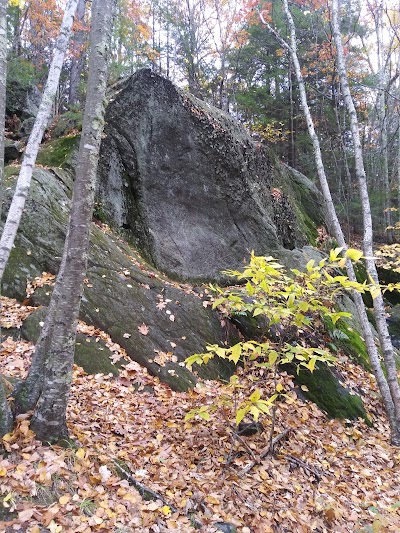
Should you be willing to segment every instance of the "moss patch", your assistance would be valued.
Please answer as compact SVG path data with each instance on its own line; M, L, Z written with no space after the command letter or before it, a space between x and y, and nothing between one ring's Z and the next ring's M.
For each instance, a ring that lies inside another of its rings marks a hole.
M300 385L304 385L308 388L308 392L304 392L306 398L315 403L331 418L346 419L354 420L360 418L364 419L368 426L373 426L367 415L360 397L352 394L340 384L339 379L334 370L326 365L318 364L313 373L306 370L300 370L299 376L295 374L295 382Z
M92 374L100 373L118 375L118 367L111 362L112 353L102 340L97 338L78 333L76 338L75 353L74 357L75 363L83 368L87 373ZM45 319L46 313L46 308L40 308L32 313L24 322L21 331L24 338L36 343L40 333L40 323ZM121 361L126 363L128 361Z
M73 135L71 136L63 137L52 141L42 146L38 155L37 164L52 167L61 167L70 166L72 162L72 156L74 151L78 146L80 135Z
M310 244L315 245L318 234L317 227L325 225L323 210L323 200L321 195L315 185L299 172L289 167L284 167L283 172L287 176L285 181L289 181L289 190L292 190L293 202L297 219L299 223L301 231L304 233Z
M362 366L368 371L371 371L371 367L367 350L365 343L360 334L342 319L338 320L334 325L331 319L327 317L324 320L325 325L335 346L343 350L345 354L349 356L353 361Z
M75 111L68 111L60 116L53 128L52 132L52 136L56 138L60 138L59 137L76 133L77 130L81 131L82 127L82 113Z
M19 165L17 166L6 166L4 169L4 176L5 180L6 180L14 176L18 176L20 170L20 166ZM9 184L5 183L5 186L9 186Z
M305 234L307 238L309 244L315 246L318 235L317 227L315 223L301 207L300 205L296 205L296 214L300 223L302 227L302 230Z

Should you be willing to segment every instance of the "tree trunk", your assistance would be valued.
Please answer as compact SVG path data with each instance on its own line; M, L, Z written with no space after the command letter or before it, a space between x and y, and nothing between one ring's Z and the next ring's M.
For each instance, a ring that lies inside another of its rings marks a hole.
M373 252L373 237L371 212L359 130L359 126L356 111L349 87L344 57L344 53L339 24L339 0L332 0L332 28L337 50L337 60L339 76L343 95L346 107L349 114L354 148L356 175L358 180L363 218L364 233L363 238L363 250L367 270L374 283L379 284L379 280L376 268ZM393 348L385 319L385 309L382 294L379 294L374 300L374 314L387 375L387 381L390 389L391 399L383 397L386 410L392 402L390 421L392 433L391 438L393 444L400 445L400 391Z
M92 26L91 30L88 86L81 141L79 151L67 240L64 248L62 272L57 279L51 302L51 313L47 314L45 325L47 336L38 346L34 355L34 361L45 361L41 392L30 424L39 439L52 442L67 437L66 414L67 403L72 375L76 330L84 279L86 272L95 189L98 158L104 123L104 100L106 91L108 58L110 51L110 38L115 0L94 0L92 6Z
M8 0L0 0L0 214L2 209L3 197L4 165L4 142L5 120L6 94L7 55L7 10Z
M8 0L0 0L0 215L2 210L4 178L4 143L5 121L6 91L7 52L7 19L6 21ZM8 402L3 380L0 375L0 437L12 430L13 424L13 417Z
M74 56L71 62L69 89L68 100L69 105L72 106L76 104L78 100L78 92L80 79L84 64L85 52L84 54L83 48L86 37L86 32L79 28L76 33L73 40L76 49L74 52L79 55L78 57ZM84 22L85 14L86 0L79 0L78 3L76 13L76 21L82 26Z
M7 262L14 242L29 190L33 170L40 144L47 124L50 117L52 106L59 82L60 74L70 35L74 14L78 0L69 0L66 7L60 31L42 98L37 116L27 144L18 179L14 195L0 241L0 285Z
M292 59L299 88L301 103L306 120L309 133L313 146L316 166L324 201L327 217L331 224L330 229L337 241L340 247L347 248L347 246L342 229L339 222L332 198L322 159L320 145L308 104L304 81L297 53L297 41L294 21L290 12L288 4L288 0L283 0L285 12L288 20L290 32L290 45L262 18L265 25L283 47L289 51ZM392 429L395 422L395 418L394 407L388 383L383 372L380 364L380 360L362 297L359 293L355 292L354 298L358 311L363 334L373 371L383 398L385 407ZM348 278L352 281L356 281L355 273L351 262L347 261L346 266Z
M6 434L12 431L13 427L13 416L8 403L7 398L6 387L5 389L4 381L2 376L0 376L0 438Z
M384 35L385 31L383 17L384 6L382 0L380 0L375 18L375 28L377 47L378 71L378 91L376 104L378 119L380 150L380 171L384 194L383 210L386 235L387 242L392 245L394 238L392 223L391 204L391 194L389 176L388 134L387 113L387 106L385 94L388 89L389 82L388 67L384 52Z

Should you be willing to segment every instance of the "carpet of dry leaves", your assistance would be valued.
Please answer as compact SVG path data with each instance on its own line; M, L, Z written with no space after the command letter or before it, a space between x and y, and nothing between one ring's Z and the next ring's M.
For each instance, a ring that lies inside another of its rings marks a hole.
M302 402L291 392L292 401L280 404L274 436L290 427L288 437L279 444L274 455L258 461L261 451L268 446L270 421L263 421L265 432L235 440L227 411L208 422L197 420L184 422L185 413L194 407L215 402L220 395L231 394L224 384L207 381L186 394L174 392L133 362L125 367L118 378L107 375L86 375L80 367L75 367L68 414L70 433L78 444L76 448L46 447L37 442L29 428L29 416L20 416L16 431L2 440L7 452L0 461L0 527L0 531L57 532L188 532L194 531L192 516L203 524L201 532L216 532L215 523L227 522L236 526L239 533L298 532L400 532L400 449L391 447L388 441L389 433L372 376L353 364L346 357L340 357L339 368L345 385L361 394L374 425L370 429L361 421L353 423L328 419L314 404ZM25 341L8 339L0 346L0 373L23 378L29 366L33 346ZM23 318L33 310L3 297L2 329L19 327ZM136 489L118 475L115 460L139 482L161 496L163 500L145 500ZM257 384L267 395L273 387L272 380L265 376ZM105 334L81 324L82 331L101 336ZM286 391L290 391L293 386L290 376L285 376ZM252 461L258 463L244 474Z

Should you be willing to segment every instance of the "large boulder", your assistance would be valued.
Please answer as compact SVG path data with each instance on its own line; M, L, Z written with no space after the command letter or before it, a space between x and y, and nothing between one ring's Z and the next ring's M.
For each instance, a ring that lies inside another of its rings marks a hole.
M195 352L203 351L206 343L222 343L232 341L230 332L220 321L216 312L212 311L192 289L167 280L145 264L135 251L110 233L105 233L93 223L91 231L91 242L86 284L82 300L80 317L88 323L105 331L126 350L129 357L145 367L176 390L184 390L196 383L197 377L187 370L183 363L184 359ZM3 280L3 295L24 300L27 282L45 271L56 273L60 263L70 206L72 179L69 173L60 169L48 169L38 168L34 172L30 193L13 250ZM220 361L213 361L198 370L199 376L209 379L229 376L232 367ZM3 213L7 212L17 177L8 170L5 185L5 204ZM31 302L35 305L47 304L33 296Z
M269 150L253 140L245 130L232 117L178 89L169 81L145 68L120 84L107 110L105 137L102 145L99 169L98 199L105 216L112 225L127 231L128 236L154 266L177 279L219 279L221 270L241 268L251 252L286 257L288 250L300 248L316 236L315 227L323 222L320 194L307 179L280 164Z

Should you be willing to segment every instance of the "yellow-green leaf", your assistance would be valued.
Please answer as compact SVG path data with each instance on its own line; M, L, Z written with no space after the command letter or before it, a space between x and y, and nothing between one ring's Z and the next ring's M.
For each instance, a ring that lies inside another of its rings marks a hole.
M310 272L312 271L314 266L315 262L312 258L310 261L309 260L306 266L307 271Z
M247 408L238 409L238 410L236 414L236 425L237 425L242 421L246 414L247 414L248 410Z
M300 301L298 305L299 309L304 313L308 311L309 307L309 306L308 302L302 301Z
M275 350L271 350L269 353L268 357L268 361L271 366L274 365L277 360L279 356L277 352Z
M261 395L261 391L258 389L256 389L251 395L249 399L250 399L251 402L256 402L260 399Z
M255 421L258 421L259 416L260 412L260 411L256 405L252 405L249 410L250 413L253 417Z
M307 364L307 366L311 372L313 372L315 368L315 366L317 359L314 357L312 357Z
M381 290L380 290L379 286L373 286L369 288L371 295L371 297L374 299L380 295L381 294Z
M346 257L347 257L356 262L357 261L363 256L363 252L352 248L349 248L345 253Z
M233 361L236 365L237 364L240 358L242 350L241 344L239 343L232 347L231 356L230 354L229 360Z
M340 253L342 252L343 248L335 248L334 250L330 250L330 253L329 258L331 262L332 262L336 261Z

